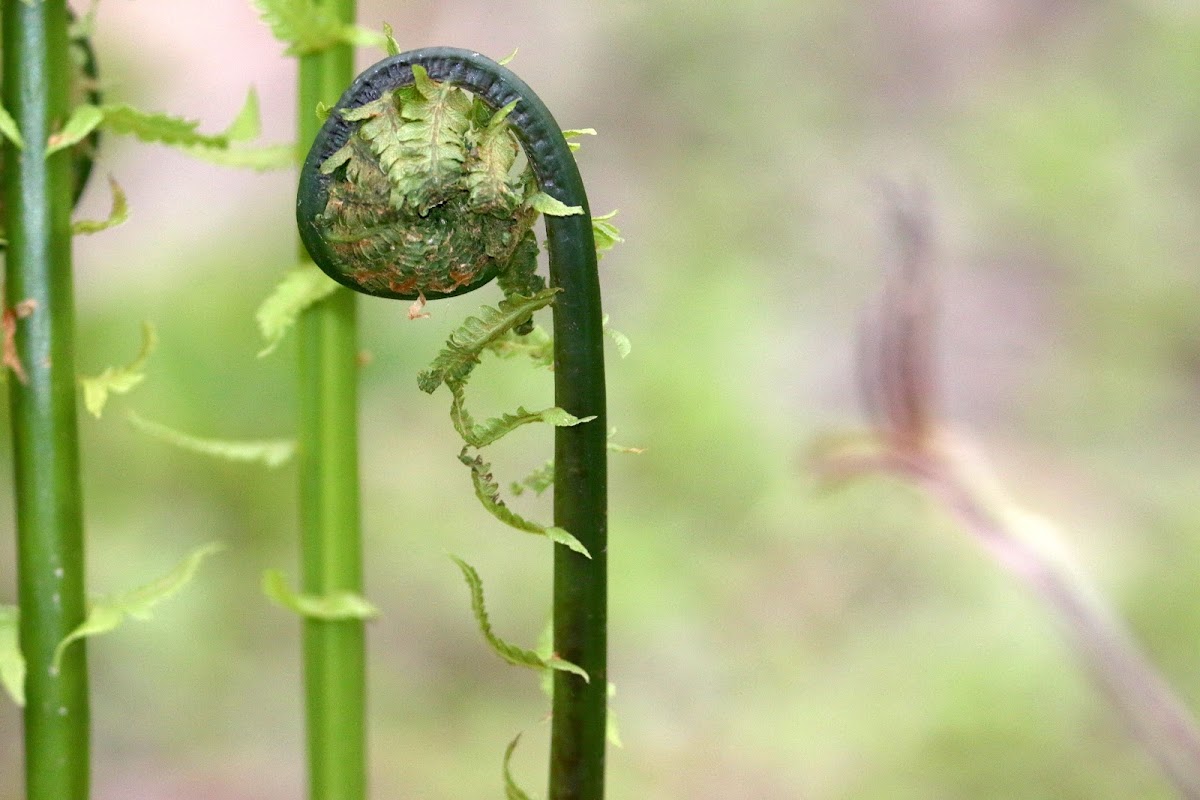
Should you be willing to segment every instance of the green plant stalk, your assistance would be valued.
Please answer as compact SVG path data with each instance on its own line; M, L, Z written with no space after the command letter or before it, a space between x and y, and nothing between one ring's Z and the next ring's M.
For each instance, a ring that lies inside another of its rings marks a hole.
M579 213L546 217L551 284L562 290L554 305L556 405L573 415L592 420L576 426L556 428L555 525L572 533L592 558L555 546L554 615L555 655L584 669L591 680L562 672L555 673L551 739L550 796L553 800L599 800L603 797L607 699L606 642L606 461L607 457L602 318L594 234L585 189L572 152L551 112L532 90L510 70L475 52L452 48L426 48L389 57L360 74L342 96L308 152L298 193L297 221L303 239L324 270L339 281L368 293L386 297L405 297L404 291L363 286L357 278L343 273L315 221L326 210L329 175L320 168L346 144L356 127L340 113L414 83L414 65L423 67L431 79L467 89L494 111L512 106L506 120L521 143L540 190L566 206L579 206Z
M363 592L358 473L358 347L355 294L342 288L309 308L298 318L298 414L302 568L302 591L320 595L339 590ZM305 619L303 636L310 800L362 800L366 795L365 697L365 636L363 620L328 621ZM312 142L321 124L315 113L318 103L333 104L354 75L352 46L340 45L299 58L299 142L302 152ZM355 0L324 0L344 23L354 22Z
M85 644L79 641L66 650L57 674L51 668L55 646L85 618L84 551L77 429L71 241L72 173L69 151L45 157L46 140L66 119L69 107L68 19L64 0L31 3L3 0L3 102L15 118L26 146L21 151L7 141L4 146L7 247L6 316L16 324L15 353L23 369L9 374L16 496L20 645L27 663L24 712L26 791L27 800L85 800L89 790L89 709Z
M496 109L516 99L519 103L508 119L524 148L542 190L569 206L580 206L582 214L545 217L551 285L562 289L553 306L555 405L578 417L595 417L584 425L555 428L554 524L571 532L590 553L591 559L559 544L554 546L553 622L555 655L587 671L590 681L562 670L554 672L549 783L550 800L601 800L604 795L607 695L607 436L601 297L592 225L586 191L573 155L549 109L517 75L486 58L445 47L404 53L377 67L381 73L408 64L421 63L435 80L448 80L472 91Z

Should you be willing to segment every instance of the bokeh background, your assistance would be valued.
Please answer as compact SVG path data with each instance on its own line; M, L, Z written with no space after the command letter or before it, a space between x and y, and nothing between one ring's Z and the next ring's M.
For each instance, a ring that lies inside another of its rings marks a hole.
M1200 10L1186 0L931 0L682 2L361 2L362 24L392 23L403 48L450 43L500 57L520 48L514 65L568 127L597 127L578 157L597 213L617 208L625 242L601 263L607 310L635 347L625 361L609 351L610 417L620 440L648 451L611 459L611 673L624 748L610 750L611 798L888 798L1164 798L1172 795L1081 672L1042 609L947 522L904 487L874 479L835 492L818 491L805 456L815 435L861 426L853 347L862 308L895 253L883 183L923 187L931 199L942 288L942 396L947 422L977 438L1016 497L1061 523L1066 543L1186 699L1198 704L1200 489L1200 226ZM143 386L82 425L91 591L126 590L161 574L192 548L216 539L229 546L152 619L91 642L97 800L279 800L303 796L298 621L261 597L258 576L271 566L296 574L295 472L225 464L172 449L129 428L127 410L198 434L226 437L289 437L293 427L291 342L261 360L253 312L295 257L292 175L240 173L191 161L168 149L109 137L99 163L126 187L134 213L127 226L76 242L81 373L131 359L142 319L155 323L162 341ZM385 613L370 629L372 796L424 800L499 797L503 745L525 730L513 767L529 791L544 794L546 705L533 674L499 663L480 641L451 551L481 571L497 630L517 642L534 643L548 618L549 546L500 526L475 503L447 416L448 398L417 392L415 378L457 320L497 295L493 289L433 306L433 320L407 321L403 304L363 299L362 471L369 596ZM101 5L95 42L109 97L226 126L252 84L262 97L265 141L290 142L296 124L294 64L241 0L107 1ZM504 363L486 366L473 385L478 413L550 402L550 376ZM0 702L0 799L21 796L19 714ZM549 435L527 429L497 451L498 472L516 478L549 456ZM11 557L0 558L0 603L16 597ZM84 212L107 212L100 181L85 196ZM14 553L11 514L0 518L0 553ZM525 512L548 517L546 499L519 501Z

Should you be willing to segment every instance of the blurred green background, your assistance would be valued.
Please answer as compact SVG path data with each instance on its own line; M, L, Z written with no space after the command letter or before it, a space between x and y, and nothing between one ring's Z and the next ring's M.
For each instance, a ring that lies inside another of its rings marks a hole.
M597 127L578 157L597 213L616 208L626 241L601 263L607 311L635 345L626 361L609 352L610 416L621 440L648 452L611 458L611 675L625 748L610 750L611 798L888 798L1155 798L1171 796L1025 592L908 489L877 479L835 493L816 491L804 454L814 435L862 425L854 378L854 341L862 308L893 254L881 181L925 186L932 197L943 283L942 372L946 418L980 440L1017 498L1062 523L1069 546L1187 700L1200 704L1200 610L1193 576L1200 557L1200 270L1200 11L1184 0L771 2L361 2L362 24L392 23L403 48L452 43L499 57L521 48L514 66L568 127ZM293 426L291 341L262 361L252 313L295 257L293 176L222 171L162 148L109 138L97 173L112 172L127 189L134 215L125 227L77 242L80 371L89 375L134 356L141 320L153 321L162 339L145 384L98 420L82 419L91 590L99 595L147 582L207 540L229 546L153 618L92 642L96 799L298 798L304 790L297 620L260 596L258 578L268 566L296 575L295 471L228 465L171 449L128 428L126 410L205 436L288 437ZM385 613L369 632L373 797L423 799L500 797L500 753L517 730L527 732L513 765L527 790L545 792L546 705L533 674L499 663L480 641L451 551L481 570L497 630L517 642L533 643L548 617L549 546L501 527L475 503L447 415L448 396L418 393L414 379L453 325L497 290L432 305L433 320L407 321L404 304L363 299L362 477L369 596ZM109 98L188 115L222 129L253 83L261 93L266 141L290 141L295 125L294 64L240 0L102 3L95 42ZM477 414L550 403L550 377L513 364L487 365L474 384ZM21 795L19 714L0 702L0 799ZM498 475L517 477L549 456L549 434L528 428L497 452ZM0 558L0 603L16 597L11 557ZM106 213L100 180L85 196L84 211ZM11 514L0 520L0 553L14 553ZM545 498L518 507L547 519Z

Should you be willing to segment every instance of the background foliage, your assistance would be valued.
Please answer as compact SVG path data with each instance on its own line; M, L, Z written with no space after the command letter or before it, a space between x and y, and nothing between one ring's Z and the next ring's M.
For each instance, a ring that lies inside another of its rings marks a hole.
M612 671L625 749L610 753L612 798L1158 798L1169 794L1077 669L1040 611L965 540L903 490L878 481L833 494L815 492L803 455L815 433L859 423L853 367L857 315L891 254L880 179L925 183L934 197L943 268L946 414L982 438L1017 497L1061 521L1076 552L1186 698L1200 703L1194 643L1200 635L1193 568L1200 554L1195 487L1200 484L1200 278L1198 274L1200 13L1169 0L1110 2L657 2L361 2L362 24L393 23L402 47L451 43L499 57L521 47L515 68L547 101L564 127L597 127L579 156L596 211L619 207L624 244L602 262L607 312L635 344L630 359L610 364L610 416L622 440L649 451L612 459ZM133 210L130 224L77 244L81 371L92 375L137 353L141 320L153 321L161 341L142 387L82 424L92 592L112 593L165 573L188 549L217 538L228 547L151 620L92 641L97 799L298 797L303 773L297 622L259 594L259 574L270 566L295 576L294 474L203 459L137 433L122 421L126 410L202 435L277 439L292 432L292 360L282 351L260 361L253 312L294 258L292 177L227 171L125 139L105 143L100 167L121 179ZM416 391L415 378L453 325L495 295L434 303L432 320L408 321L403 303L364 299L363 463L368 595L384 614L369 630L374 794L432 799L497 796L502 744L526 729L513 766L531 788L543 780L544 702L527 675L496 660L479 639L451 552L465 555L487 577L489 610L499 632L516 641L535 642L549 605L546 543L505 534L473 500L443 400ZM294 67L248 4L180 1L103 4L95 43L112 98L204 119L215 132L239 110L248 82L259 87L268 141L293 139ZM546 375L487 364L476 381L479 411L550 405ZM533 429L499 446L497 469L519 477L550 455L547 432ZM0 703L0 798L18 797L20 762L17 710ZM0 559L0 601L16 594L10 558ZM84 200L102 218L109 200L98 180ZM13 553L12 519L0 519L0 553ZM516 505L547 518L528 494Z

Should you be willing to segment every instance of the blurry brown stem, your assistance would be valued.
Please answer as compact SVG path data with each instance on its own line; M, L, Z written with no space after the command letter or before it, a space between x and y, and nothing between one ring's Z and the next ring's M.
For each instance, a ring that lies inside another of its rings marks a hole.
M1042 547L1053 544L1053 529L1047 521L1022 511L971 479L961 460L933 455L908 475L980 543L999 564L1024 582L1055 616L1073 648L1120 715L1183 798L1200 798L1200 731L1193 716L1138 647L1123 624L1072 569Z
M1050 550L1060 541L1050 522L1025 512L1004 496L978 458L973 460L963 447L936 429L934 368L934 314L935 298L928 218L922 198L887 186L899 256L886 279L876 311L865 321L859 352L861 388L875 429L874 436L843 439L821 461L827 476L842 479L869 472L897 475L917 485L960 524L1002 567L1023 581L1056 617L1073 648L1137 738L1183 797L1200 800L1200 730L1190 712L1139 649L1121 622L1060 555Z

